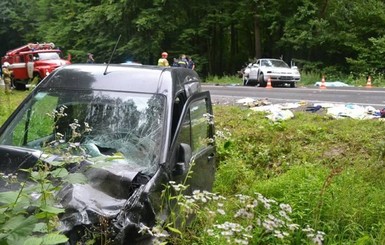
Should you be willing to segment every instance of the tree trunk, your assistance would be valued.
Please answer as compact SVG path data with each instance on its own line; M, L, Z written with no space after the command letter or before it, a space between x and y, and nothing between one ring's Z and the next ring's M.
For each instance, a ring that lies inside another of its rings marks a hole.
M230 35L231 35L230 40L230 54L229 67L228 67L230 72L231 71L235 70L235 64L234 64L236 59L237 49L238 42L237 41L237 32L235 26L234 28L234 24L231 24L230 29L231 30Z
M261 46L261 38L260 31L259 16L260 15L256 14L254 16L254 35L255 41L254 39L255 45L255 58L258 59L262 57Z

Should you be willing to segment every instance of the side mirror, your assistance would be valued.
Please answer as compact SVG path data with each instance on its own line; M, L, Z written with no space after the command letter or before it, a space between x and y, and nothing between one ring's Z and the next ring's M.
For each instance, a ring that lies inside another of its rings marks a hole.
M296 66L292 66L291 69L298 70L298 67Z
M183 143L181 143L177 152L177 161L174 169L173 172L174 175L183 175L187 173L189 169L192 156L192 150L190 145Z

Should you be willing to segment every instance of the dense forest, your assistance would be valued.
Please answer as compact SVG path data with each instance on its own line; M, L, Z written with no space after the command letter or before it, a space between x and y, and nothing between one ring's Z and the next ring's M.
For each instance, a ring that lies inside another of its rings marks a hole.
M248 60L263 57L281 58L288 63L294 62L303 71L322 71L358 74L367 73L383 72L385 68L383 56L385 52L385 4L383 0L236 0L192 0L188 1L172 0L4 0L0 2L1 23L0 27L1 57L6 51L31 42L52 42L62 49L65 55L71 54L73 63L85 62L89 51L93 53L97 63L107 62L118 40L116 52L112 59L113 64L131 60L146 64L155 64L162 51L168 51L170 62L181 54L189 54L196 63L198 72L203 76L212 75L235 75Z

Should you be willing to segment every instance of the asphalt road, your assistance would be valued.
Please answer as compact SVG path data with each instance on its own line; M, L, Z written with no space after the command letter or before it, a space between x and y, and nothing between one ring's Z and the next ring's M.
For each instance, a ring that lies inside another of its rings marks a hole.
M237 100L242 98L265 99L273 103L281 103L305 101L309 103L341 103L345 104L350 103L365 106L372 106L377 109L385 108L385 88L349 87L327 87L323 89L314 86L293 88L281 87L266 88L260 87L234 86L203 85L201 89L210 91L211 96L214 103L222 103L227 101L227 103L233 103Z

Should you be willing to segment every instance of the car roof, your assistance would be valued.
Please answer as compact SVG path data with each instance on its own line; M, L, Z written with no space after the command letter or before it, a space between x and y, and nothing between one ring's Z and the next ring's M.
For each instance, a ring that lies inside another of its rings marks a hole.
M194 71L190 69L177 67L164 67L145 65L127 65L115 64L107 66L106 64L72 64L58 68L43 80L37 88L52 89L90 90L105 90L131 92L158 93L167 93L170 91L178 91L185 88L185 84L200 82L198 74Z

